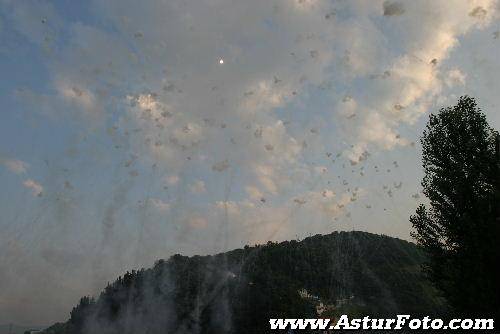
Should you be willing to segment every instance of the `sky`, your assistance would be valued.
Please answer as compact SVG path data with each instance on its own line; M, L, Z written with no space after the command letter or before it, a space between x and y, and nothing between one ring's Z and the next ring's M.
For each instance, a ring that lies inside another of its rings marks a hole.
M291 239L340 230L361 230L411 240L409 217L420 203L426 203L421 191L420 136L430 113L455 103L460 95L474 95L493 127L500 128L498 81L500 74L500 3L492 0L449 1L209 0L0 1L0 323L46 325L67 319L71 309L83 295L95 295L124 271L151 266L155 260L177 254L213 254L248 245Z

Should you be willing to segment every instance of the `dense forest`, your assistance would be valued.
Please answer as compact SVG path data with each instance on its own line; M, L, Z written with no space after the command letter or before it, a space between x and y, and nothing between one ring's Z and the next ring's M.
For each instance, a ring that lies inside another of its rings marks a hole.
M199 256L187 257L177 254L166 260L160 260L152 268L129 272L105 288L98 298L83 297L73 310L67 322L53 325L44 332L67 334L90 333L263 333L269 330L268 318L281 317L319 317L336 318L339 314L380 316L397 314L434 315L442 313L446 308L442 299L424 278L420 268L425 259L423 254L413 243L385 236L353 231L312 236L300 241L288 241L247 247L212 256Z

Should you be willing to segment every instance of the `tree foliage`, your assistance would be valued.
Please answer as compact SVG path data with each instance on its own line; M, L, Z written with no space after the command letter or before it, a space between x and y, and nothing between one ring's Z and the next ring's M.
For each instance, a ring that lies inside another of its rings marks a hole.
M414 244L402 240L360 232L341 232L323 236L319 234L300 241L288 241L244 248L212 256L198 256L188 257L176 255L165 261L160 259L152 269L129 272L106 287L95 301L84 296L74 309L68 322L50 327L45 333L57 334L190 333L264 333L269 331L269 318L317 318L316 307L320 302L330 306L328 317L344 314L354 315L391 316L397 314L430 315L440 313L443 301L437 297L435 290L427 283L419 269L425 257ZM312 297L304 299L298 292L305 288Z
M429 208L423 205L419 206L415 215L410 218L415 230L413 236L430 256L425 269L433 282L441 290L456 312L471 315L498 314L499 302L497 269L499 257L498 247L499 235L499 170L498 133L489 126L485 116L471 97L465 96L460 98L456 106L441 109L437 114L431 115L421 140L423 151L422 161L425 175L422 182L423 191L429 201Z

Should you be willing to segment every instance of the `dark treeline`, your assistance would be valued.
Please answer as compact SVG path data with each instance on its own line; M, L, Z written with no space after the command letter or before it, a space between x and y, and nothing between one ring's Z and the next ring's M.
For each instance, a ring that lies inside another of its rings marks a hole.
M51 326L46 333L230 333L263 333L269 330L269 318L286 317L293 318L322 317L335 318L341 314L360 315L392 315L396 314L435 315L443 310L443 302L423 277L420 268L425 258L414 244L397 239L361 232L341 232L323 236L319 235L300 241L291 241L244 248L213 256L186 257L174 254L168 261L158 261L152 269L129 272L108 286L96 300L85 296L72 311L68 322Z

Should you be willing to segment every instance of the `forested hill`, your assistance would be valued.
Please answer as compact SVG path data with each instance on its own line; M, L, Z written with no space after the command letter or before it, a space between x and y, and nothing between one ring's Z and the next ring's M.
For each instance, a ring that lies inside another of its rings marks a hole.
M300 241L288 241L243 248L212 256L199 256L187 257L176 254L167 260L159 260L152 269L129 272L106 287L97 299L84 297L72 311L68 322L49 327L45 333L100 333L261 333L268 332L268 319L279 317L334 317L340 314L363 315L392 315L396 314L429 315L440 313L444 309L441 300L423 277L420 266L425 257L414 244L394 238L362 232L337 232L327 235L316 235Z

